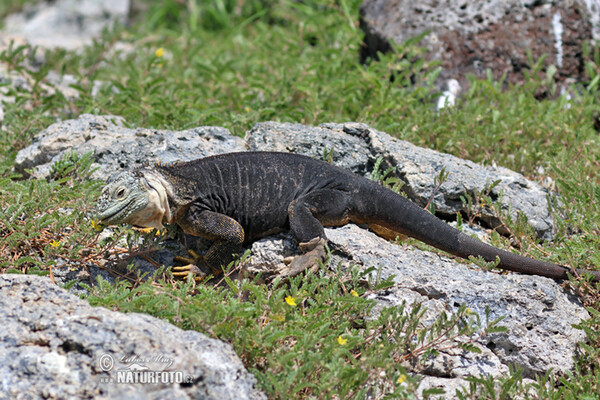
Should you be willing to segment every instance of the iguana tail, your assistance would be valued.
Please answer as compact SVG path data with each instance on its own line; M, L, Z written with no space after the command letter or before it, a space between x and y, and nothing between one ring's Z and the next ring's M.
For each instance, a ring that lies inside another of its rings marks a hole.
M459 231L412 202L401 196L376 184L369 182L357 197L350 218L354 221L385 228L396 233L412 237L432 246L456 256L466 259L470 256L481 257L486 261L493 262L498 257L500 261L497 267L503 269L526 274L538 275L556 279L567 279L569 274L574 276L588 274L593 275L593 281L600 281L600 271L577 270L563 266L522 256L499 249L473 238Z

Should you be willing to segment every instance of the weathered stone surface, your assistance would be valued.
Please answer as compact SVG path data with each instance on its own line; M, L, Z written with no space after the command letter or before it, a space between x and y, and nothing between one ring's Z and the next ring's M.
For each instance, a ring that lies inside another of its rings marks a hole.
M396 176L406 183L403 189L409 198L422 206L426 205L432 197L436 212L444 216L454 216L458 212L468 212L461 200L461 196L469 195L474 199L498 180L502 181L489 192L490 197L499 201L503 210L513 217L522 212L541 239L553 238L553 220L548 208L547 199L550 194L546 189L515 172L501 167L482 166L475 163L429 149L421 148L359 123L329 124L313 127L296 124L267 122L258 124L245 136L249 150L284 151L303 154L318 158L322 157L323 151L333 149L333 163L337 165L363 175L370 173L377 158L382 156L386 164L397 167ZM499 221L493 210L483 208L479 210L481 218L493 227L498 226ZM448 173L448 179L435 191L435 179L443 169Z
M523 81L523 71L531 67L527 54L529 48L535 62L547 54L545 65L557 66L556 80L562 81L568 78L582 79L585 73L582 46L583 41L600 40L600 3L596 0L502 0L425 1L389 0L364 0L361 6L360 24L365 34L364 44L360 55L363 62L370 57L376 57L376 51L386 52L391 50L390 42L401 44L411 38L430 31L420 44L428 48L428 58L441 61L443 70L438 79L443 82L456 78L464 88L467 74L473 74L479 78L486 79L486 69L490 69L495 79L499 79L506 73L506 82L519 83Z
M463 379L443 378L444 377L425 376L420 382L417 390L421 394L423 390L432 389L441 389L446 392L442 395L435 395L430 398L433 400L442 400L454 398L458 398L456 392L465 392L469 386L469 382Z
M355 225L350 224L340 228L326 230L332 255L331 265L346 268L355 265L362 267L375 267L382 278L392 278L397 284L389 290L369 295L377 304L374 310L375 316L383 308L401 305L404 300L409 305L415 302L421 303L427 310L422 322L426 326L442 313L455 310L463 303L479 315L485 326L485 308L489 307L491 320L504 316L500 325L507 327L509 332L486 335L477 342L482 354L467 353L454 349L441 352L440 356L430 359L417 372L425 376L422 388L442 385L450 395L465 383L464 378L471 376L505 376L510 365L518 365L524 369L526 378L542 375L551 368L558 375L572 369L578 342L585 340L585 334L571 326L588 317L588 313L576 297L561 287L559 283L547 278L514 274L501 275L494 272L483 271L472 265L461 264L449 258L408 246L393 244ZM290 234L283 234L252 243L252 255L246 266L251 270L267 272L268 266L281 267L283 258L294 254L295 244Z
M315 127L299 124L271 122L262 122L255 125L251 130L247 132L245 138L248 150L253 151L275 151L302 154L317 158L322 158L325 151L333 150L333 164L362 175L368 174L372 169L374 158L366 142L358 135L351 135L339 129L330 129L324 125Z
M129 0L63 0L51 1L47 0L30 7L23 12L8 16L4 22L4 34L9 35L17 35L24 38L33 45L49 48L61 47L71 50L79 48L91 43L92 39L101 35L103 29L117 23L126 24L129 10Z
M434 178L444 166L451 176L434 197L436 208L450 214L458 211L462 205L457 199L460 194L477 192L498 178L503 180L496 188L506 207L530 213L520 204L545 205L547 192L513 172L502 168L483 167L448 155L417 147L357 123L329 124L313 127L296 124L260 123L248 132L245 140L233 137L223 128L199 128L178 132L126 128L121 118L84 115L78 119L55 124L40 134L31 147L18 154L17 161L19 169L41 166L36 175L47 176L49 167L64 151L72 149L81 154L91 150L97 163L102 166L102 179L123 168L131 168L154 159L168 161L193 159L222 152L250 150L273 150L294 152L320 158L325 150L333 150L333 163L363 174L369 174L377 157L383 157L386 163L398 167L398 176L407 182L405 189L411 198L423 205L432 195ZM508 327L509 333L491 335L478 342L483 354L476 355L453 351L442 352L440 357L431 360L418 372L437 379L428 383L450 382L448 387L460 387L466 377L476 375L502 376L511 364L519 364L528 376L540 374L551 368L560 375L572 367L577 342L585 339L585 335L570 326L588 316L585 309L555 282L549 279L515 274L504 275L476 270L435 254L392 244L352 224L343 228L326 230L333 256L333 264L381 267L382 277L394 276L397 285L391 290L373 295L380 308L403 303L422 302L428 309L423 324L431 323L440 313L450 311L464 303L483 318L486 306L490 306L492 318L506 317L502 324ZM252 244L252 256L245 266L248 273L271 272L283 266L283 258L298 254L298 247L289 232L279 236L266 238ZM166 265L172 265L173 253L184 251L171 243L160 253L150 255ZM533 224L539 218L549 224L537 232L551 232L551 221L544 218L545 208L541 207L528 217ZM152 272L153 265L140 265L147 272Z
M492 319L504 317L501 325L508 327L508 333L494 334L483 339L482 344L487 347L506 365L517 364L524 368L525 375L542 374L552 367L556 372L563 372L572 368L577 342L585 339L584 333L570 326L588 317L586 310L577 299L561 288L558 283L548 278L515 274L502 275L473 269L432 253L393 244L382 239L353 225L349 225L338 229L328 229L326 233L333 251L340 255L340 259L334 258L334 266L339 261L367 266L381 267L381 278L393 277L399 288L392 294L399 299L406 298L403 292L409 290L429 299L424 304L433 303L429 308L451 310L464 303L485 321L485 309L489 306ZM411 295L406 300L412 301Z
M107 399L123 398L174 399L267 399L264 395L253 387L257 381L246 370L230 346L194 331L184 331L156 318L141 314L124 314L93 306L58 287L45 278L22 275L0 275L0 317L2 321L0 332L0 370L3 398L84 398ZM150 384L116 383L119 375L137 370L164 371L180 371L187 384Z
M124 127L122 118L84 114L75 119L54 124L38 134L31 145L18 153L15 162L15 170L22 172L35 167L33 175L39 178L44 178L50 175L52 165L68 152L73 151L81 155L91 151L95 162L94 167L99 167L91 176L96 179L106 179L116 172L141 166L148 162L159 161L163 162L186 161L220 153L240 151L244 150L242 139L231 135L227 129L218 127L200 127L183 131L170 131L139 128L133 129Z
M466 195L475 198L497 180L502 181L489 192L489 196L499 201L503 209L513 217L522 212L541 239L553 238L553 222L547 206L548 191L517 173L502 167L484 167L467 160L415 146L358 123L326 124L316 127L295 124L268 122L258 124L247 133L245 141L230 134L227 129L216 127L200 127L180 132L139 128L135 129L126 128L121 117L97 116L85 114L76 119L54 124L36 136L32 144L16 155L15 170L22 172L28 169L34 169L33 175L40 178L49 176L52 165L71 150L81 155L91 151L96 166L101 167L93 174L93 178L106 179L120 170L138 167L149 161L171 162L181 160L185 161L221 153L251 150L292 152L321 158L325 150L333 150L333 161L337 165L363 175L369 175L377 157L383 157L386 165L397 166L396 175L406 183L403 189L410 199L423 206L428 203L432 195L436 211L443 216L453 216L458 212L467 212L460 198ZM481 219L495 228L499 222L493 210L483 208L478 211ZM450 176L436 191L435 178L443 167Z
M8 51L11 47L15 49L21 46L27 46L21 51L25 58L22 65L25 69L14 69L7 63L0 62L0 104L0 125L4 128L4 109L6 104L14 103L14 93L33 93L36 86L36 92L44 96L51 96L58 92L64 96L69 102L79 98L81 92L71 85L81 85L85 87L88 83L81 83L75 76L68 74L60 74L54 71L48 71L47 75L37 83L29 72L38 70L45 62L45 52L33 47L28 47L29 43L24 38L16 37L7 37L0 32L0 52ZM93 97L97 94L104 83L100 81L93 81L91 93ZM19 105L27 110L32 107L31 99ZM69 109L63 109L64 114L73 111ZM116 87L111 90L117 91Z

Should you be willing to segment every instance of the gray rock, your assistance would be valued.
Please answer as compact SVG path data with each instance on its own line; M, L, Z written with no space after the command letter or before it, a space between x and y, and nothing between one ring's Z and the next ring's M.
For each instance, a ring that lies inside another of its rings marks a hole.
M49 48L61 47L71 50L80 48L91 43L93 38L99 37L104 29L116 23L126 24L129 10L129 0L58 0L56 1L43 1L27 9L23 12L8 16L4 22L4 34L9 35L17 35L23 37L33 45Z
M429 149L421 148L359 123L329 124L313 127L296 124L267 122L258 124L245 135L249 150L287 151L321 158L325 150L333 150L333 163L337 165L363 175L370 173L377 158L382 156L386 164L397 167L396 176L406 183L403 189L409 198L424 207L433 195L433 203L438 214L451 217L458 212L468 212L460 198L467 195L474 199L494 182L500 180L499 184L488 193L491 198L500 202L502 209L514 218L520 213L524 214L540 238L548 240L553 237L553 220L548 208L547 199L550 194L546 189L515 172L501 167L482 166L475 163ZM477 211L481 219L493 227L499 227L500 222L493 210L482 208ZM449 174L448 179L434 193L435 179L443 169Z
M195 331L184 331L164 321L142 314L124 314L93 306L59 288L48 280L37 276L17 275L0 275L0 315L3 323L0 332L0 373L2 377L1 398L39 399L44 398L83 398L112 399L116 398L149 399L169 398L176 399L266 399L265 395L254 388L256 381L246 370L229 345L207 337ZM183 378L185 383L149 384L117 383L118 379L130 379L136 370L147 370L165 374L174 372L176 379Z
M252 256L244 265L244 270L251 275L256 275L260 273L268 275L285 267L283 260L287 257L292 257L301 254L297 243L290 232L284 232L279 235L267 237L259 240L251 244L250 248Z
M523 368L525 377L531 378L542 375L552 368L553 374L562 375L573 368L579 342L585 341L585 333L571 326L590 317L576 297L561 287L559 283L547 278L514 274L501 275L495 272L483 271L473 265L461 264L449 258L409 246L393 244L353 224L343 227L325 230L332 254L331 265L345 269L355 265L361 268L376 267L371 277L382 279L391 278L396 283L392 288L369 295L369 299L376 300L373 318L384 308L406 304L420 303L427 310L421 322L424 326L428 326L442 313L451 312L463 304L478 314L485 328L485 309L489 306L491 319L504 318L500 324L508 328L508 332L486 335L475 342L482 354L469 353L456 349L442 350L438 356L430 358L418 367L413 363L405 367L424 377L419 389L442 386L451 397L457 389L464 386L466 378L472 376L505 376L510 365L517 365ZM283 258L294 254L295 243L289 233L261 240L252 244L252 255L245 266L259 272L266 265L274 265L274 269L281 266Z
M325 152L333 150L333 164L362 175L368 174L371 170L374 162L374 158L367 144L359 135L350 135L342 130L332 129L324 125L313 127L301 124L270 122L262 122L255 125L245 136L246 144L249 151L275 151L302 154L316 158L322 159Z
M0 88L0 124L2 124L4 119L4 105L14 103L15 99L11 92L15 91L20 92L32 93L34 81L26 72L7 69L7 66L0 64L0 83L5 85ZM62 94L69 102L79 98L80 92L71 86L80 83L74 76L69 74L61 75L53 71L49 71L44 80L39 83L38 87L42 92L44 96L52 96L58 92ZM104 83L100 81L94 81L92 87L92 96L96 95ZM32 107L31 102L29 100L20 106L26 108ZM0 52L4 49L2 43L0 43ZM66 114L72 110L63 109Z
M102 179L122 168L132 168L150 159L169 161L193 159L221 152L252 150L273 150L294 152L321 158L325 150L332 150L333 163L363 174L370 172L377 157L383 157L386 163L398 167L398 176L406 181L406 193L422 205L432 196L434 178L444 166L451 176L433 198L437 209L449 214L459 211L463 205L456 199L463 193L474 193L497 179L502 179L497 194L505 206L528 214L530 222L543 221L548 227L537 230L542 236L552 228L546 208L534 206L545 203L547 192L513 172L502 168L485 167L394 139L363 124L325 124L316 128L295 124L259 123L246 136L246 141L232 136L223 128L205 127L179 132L126 128L121 118L84 115L77 119L53 125L36 137L33 145L18 154L17 163L18 169L37 168L35 176L47 176L51 164L70 148L81 154L91 150L98 165L102 165ZM392 277L397 283L391 291L372 295L381 307L421 301L429 310L422 323L429 324L441 313L451 311L463 303L484 318L485 308L490 306L492 318L504 317L503 325L508 327L509 333L486 336L478 344L483 353L476 355L455 351L442 352L438 358L428 360L421 372L428 377L443 378L453 382L449 387L460 385L467 376L482 375L499 376L506 373L508 365L517 364L523 368L527 377L541 374L551 368L559 375L572 368L577 343L585 339L585 335L570 326L589 316L581 304L555 282L546 278L513 274L504 275L476 270L435 254L392 244L353 225L326 230L333 256L333 265L340 263L345 267L351 264L380 268L381 277ZM297 254L297 245L288 233L258 241L252 245L253 255L245 267L249 273L270 272L280 267L284 257ZM61 357L48 356L43 363L56 371L63 367ZM167 262L173 257L167 250L161 257ZM531 212L522 203L534 205Z
M469 382L463 379L446 378L431 376L425 376L420 382L418 388L418 393L422 393L423 391L429 389L442 389L445 393L442 395L435 395L429 398L435 400L441 400L458 398L457 392L464 392L469 386Z
M506 375L509 370L508 366L491 350L484 345L476 342L473 344L480 349L480 353L468 352L456 347L451 347L446 344L442 345L438 355L434 357L429 357L425 360L419 360L413 359L406 367L426 377L440 377L456 379L472 376L490 376L497 377ZM399 284L392 288L383 292L378 292L368 295L367 298L376 302L372 315L373 319L385 308L401 306L405 301L409 310L414 303L420 304L425 312L421 321L424 326L430 326L439 315L455 308L455 304L448 304L449 300L440 300L436 298L431 298L421 294L413 288L406 288ZM337 252L334 256L335 261L343 266L350 265L348 257ZM416 361L421 361L421 365L417 365ZM442 291L438 294L442 297ZM352 231L351 236L356 233ZM421 262L417 266L422 266Z
M594 0L570 0L566 1L550 0L473 0L453 1L364 0L361 6L360 26L365 33L364 45L361 49L361 61L377 57L377 52L387 52L391 50L391 42L401 45L407 40L430 31L419 44L427 48L429 59L440 61L443 69L439 77L440 83L456 78L464 88L467 84L466 74L474 74L477 78L486 79L486 68L491 71L495 79L499 79L506 73L506 83L520 83L524 81L524 70L531 68L527 53L530 49L534 61L547 54L545 65L557 66L556 80L563 81L570 77L579 80L585 78L585 61L582 56L582 45L583 41L600 40L600 4ZM542 97L548 93L536 93Z
M504 317L501 325L508 327L508 333L494 334L484 338L480 343L489 349L506 365L517 364L523 368L526 376L542 374L551 368L557 373L571 370L578 342L585 340L585 334L571 326L589 317L588 313L575 296L567 292L556 282L548 278L515 274L500 275L496 273L478 270L445 257L413 248L395 245L353 225L348 225L342 228L325 230L331 247L337 258L333 260L335 266L339 262L346 265L350 263L381 268L380 273L382 278L392 277L398 285L392 296L396 298L393 302L400 304L403 298L412 303L416 295L405 291L415 292L427 299L424 305L433 310L452 310L464 303L485 322L485 309L489 306L491 319Z
M396 175L406 183L403 189L410 199L423 206L434 196L432 200L438 214L452 217L458 212L467 212L460 198L466 195L474 198L497 180L502 181L488 193L491 198L500 202L502 209L514 218L520 213L524 214L541 239L553 238L553 220L547 206L548 191L519 174L502 167L486 167L446 154L418 147L358 123L326 124L316 127L294 124L267 122L258 124L246 134L245 145L242 139L231 135L227 129L216 127L200 127L179 132L138 128L125 128L122 118L84 114L75 119L54 124L37 135L32 144L17 154L14 168L21 173L31 169L34 177L45 178L50 175L52 165L72 150L81 155L91 151L97 169L92 178L106 179L120 170L138 167L149 161L173 162L190 160L221 153L251 150L292 152L322 158L324 151L333 150L333 162L337 165L363 175L371 173L376 158L383 157L386 163L397 167ZM489 225L502 230L494 210L480 207L477 211L479 217ZM435 191L435 179L443 167L449 175L447 181Z
M38 178L47 178L50 174L52 165L72 150L80 155L91 152L95 162L93 167L99 167L91 176L96 179L107 179L116 172L141 166L148 162L157 161L163 162L186 161L220 153L240 151L244 150L242 139L231 135L227 129L218 127L200 127L183 131L170 131L139 128L135 129L125 128L122 118L118 117L83 114L76 119L57 123L36 135L32 144L18 153L15 162L15 169L20 172L34 168L32 175Z

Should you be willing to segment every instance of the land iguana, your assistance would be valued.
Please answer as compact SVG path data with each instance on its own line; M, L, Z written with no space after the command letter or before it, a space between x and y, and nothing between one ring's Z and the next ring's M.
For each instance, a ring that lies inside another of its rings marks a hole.
M164 224L176 223L188 234L205 238L214 241L204 256L197 256L191 265L173 268L176 275L183 276L190 272L199 275L216 274L241 250L243 245L265 236L290 229L303 253L295 258L279 275L290 276L316 265L325 257L324 245L326 240L323 226L340 226L350 222L365 225L381 236L392 239L400 235L409 236L456 256L467 259L471 256L480 257L489 262L499 259L497 267L507 270L559 279L590 273L595 281L600 280L600 271L585 271L529 258L498 249L462 233L402 196L368 179L322 161L300 155L274 152L240 152L213 156L192 161L141 168L122 173L104 188L97 204L97 220L104 225L127 223L135 226L161 229Z

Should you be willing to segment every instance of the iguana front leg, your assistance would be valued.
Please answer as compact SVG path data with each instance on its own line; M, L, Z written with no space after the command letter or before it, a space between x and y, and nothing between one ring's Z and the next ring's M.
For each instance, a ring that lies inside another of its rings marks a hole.
M175 261L186 263L186 265L180 266L172 266L171 269L172 275L177 278L181 278L182 279L188 276L190 273L194 275L196 279L201 279L207 276L210 270L204 261L203 257L191 249L187 249L188 253L190 257L178 256L174 257ZM197 265L203 265L202 269Z
M287 278L295 276L306 270L316 272L319 261L324 262L326 257L325 245L327 241L324 231L323 225L332 226L345 225L348 221L348 209L349 199L348 194L342 191L330 189L323 189L312 192L293 201L288 208L288 214L291 230L296 239L303 254L286 260L289 264L279 270L276 276Z
M173 275L179 277L184 277L191 273L202 276L208 274L217 275L222 272L221 266L227 264L232 261L234 255L240 252L244 239L244 231L241 225L237 221L232 218L220 213L205 210L201 210L193 205L187 211L185 217L178 223L185 232L192 235L202 237L213 241L213 243L207 252L202 256L195 255L193 263L182 267L172 267Z

